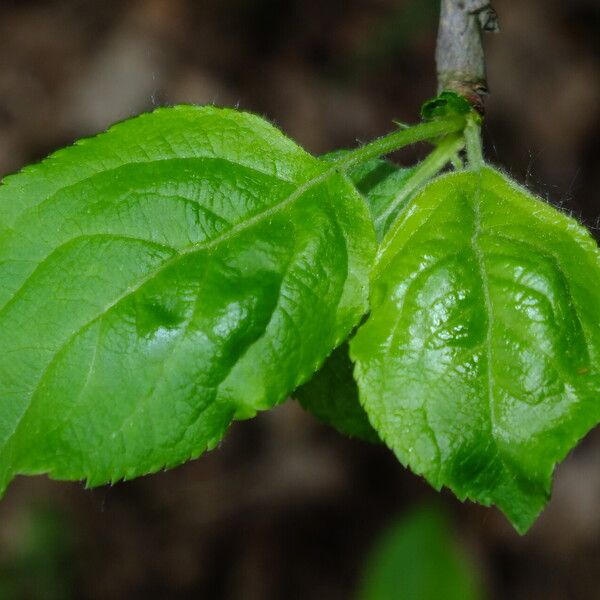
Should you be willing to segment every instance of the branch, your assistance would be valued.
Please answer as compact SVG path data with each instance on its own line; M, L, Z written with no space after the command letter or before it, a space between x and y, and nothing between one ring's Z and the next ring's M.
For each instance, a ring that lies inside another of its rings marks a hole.
M441 10L436 55L438 79L438 91L451 90L463 95L479 112L483 113L483 100L488 91L481 31L499 31L497 15L487 0L441 0Z

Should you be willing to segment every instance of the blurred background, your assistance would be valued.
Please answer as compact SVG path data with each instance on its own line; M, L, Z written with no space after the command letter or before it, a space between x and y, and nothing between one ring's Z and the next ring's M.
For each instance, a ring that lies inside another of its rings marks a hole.
M497 511L457 502L449 493L438 494L403 468L385 448L349 440L324 427L291 401L251 421L235 424L220 447L203 458L172 471L105 488L85 491L80 484L51 482L45 478L17 479L0 504L0 599L209 598L213 600L346 599L402 600L400 595L372 595L365 581L377 571L378 539L388 536L398 518L407 520L397 549L379 561L392 561L391 573L416 572L420 555L402 550L407 539L452 546L438 552L458 552L481 599L589 600L600 597L600 431L592 432L558 470L552 502L528 535L520 538ZM0 0L0 177L82 136L92 134L123 118L162 105L182 102L236 106L265 115L314 154L352 145L392 130L392 119L416 122L420 104L436 92L434 57L438 0L425 0ZM600 2L596 0L496 0L503 33L486 39L490 89L485 133L486 157L551 201L576 215L597 233L600 222ZM432 506L433 521L409 515L420 505ZM416 148L395 157L404 163L418 159L426 148ZM440 518L446 534L431 533ZM429 567L420 570L430 578L441 571Z

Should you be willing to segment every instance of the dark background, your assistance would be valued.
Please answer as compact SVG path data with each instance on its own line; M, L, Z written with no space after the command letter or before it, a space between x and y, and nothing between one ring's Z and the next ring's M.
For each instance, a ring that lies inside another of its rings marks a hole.
M497 511L457 502L449 493L438 494L406 470L383 448L344 439L289 403L252 421L235 424L221 446L207 456L175 470L107 488L86 491L78 484L52 482L43 477L17 480L0 504L0 598L194 598L259 600L308 598L331 600L352 599L365 557L375 538L393 518L421 502L439 503L451 516L459 540L471 558L492 599L592 600L600 597L600 432L593 432L558 470L552 503L528 535L520 538ZM84 135L95 133L117 120L165 104L184 102L234 105L263 114L315 154L354 144L392 130L392 119L415 122L421 102L435 93L434 55L437 0L145 0L74 0L52 1L0 0L0 175L7 174ZM595 229L599 224L600 153L599 1L593 0L496 0L503 33L486 39L491 92L484 134L488 159ZM423 155L423 147L398 156L408 162Z

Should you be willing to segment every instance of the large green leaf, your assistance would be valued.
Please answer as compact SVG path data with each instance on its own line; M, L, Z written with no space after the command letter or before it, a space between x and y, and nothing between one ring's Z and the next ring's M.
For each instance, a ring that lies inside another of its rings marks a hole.
M600 418L600 251L590 235L578 223L531 195L497 171L486 167L479 171L444 175L424 189L410 204L381 245L373 278L371 318L360 328L351 345L362 402L374 427L402 461L437 487L449 486L458 496L501 507L521 533L529 527L549 497L553 467Z
M450 526L443 514L431 508L411 512L402 519L392 524L377 543L368 559L357 596L358 600L474 600L484 597L474 568L467 560L453 538Z
M246 418L279 402L315 371L332 349L345 338L366 310L368 271L374 255L374 237L367 208L351 184L332 165L312 157L259 117L221 108L184 106L157 111L119 124L105 134L81 142L8 179L0 191L0 491L15 474L47 473L58 479L86 479L90 485L132 477L177 464L216 445L233 418Z

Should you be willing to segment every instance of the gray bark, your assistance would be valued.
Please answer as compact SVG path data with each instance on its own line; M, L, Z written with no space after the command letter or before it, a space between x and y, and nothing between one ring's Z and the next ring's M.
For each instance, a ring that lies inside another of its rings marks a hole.
M488 90L486 76L485 62L482 39L482 31L499 31L496 13L487 0L441 0L441 10L436 55L439 91L448 90L454 91L466 97L479 111L483 113L483 99Z

